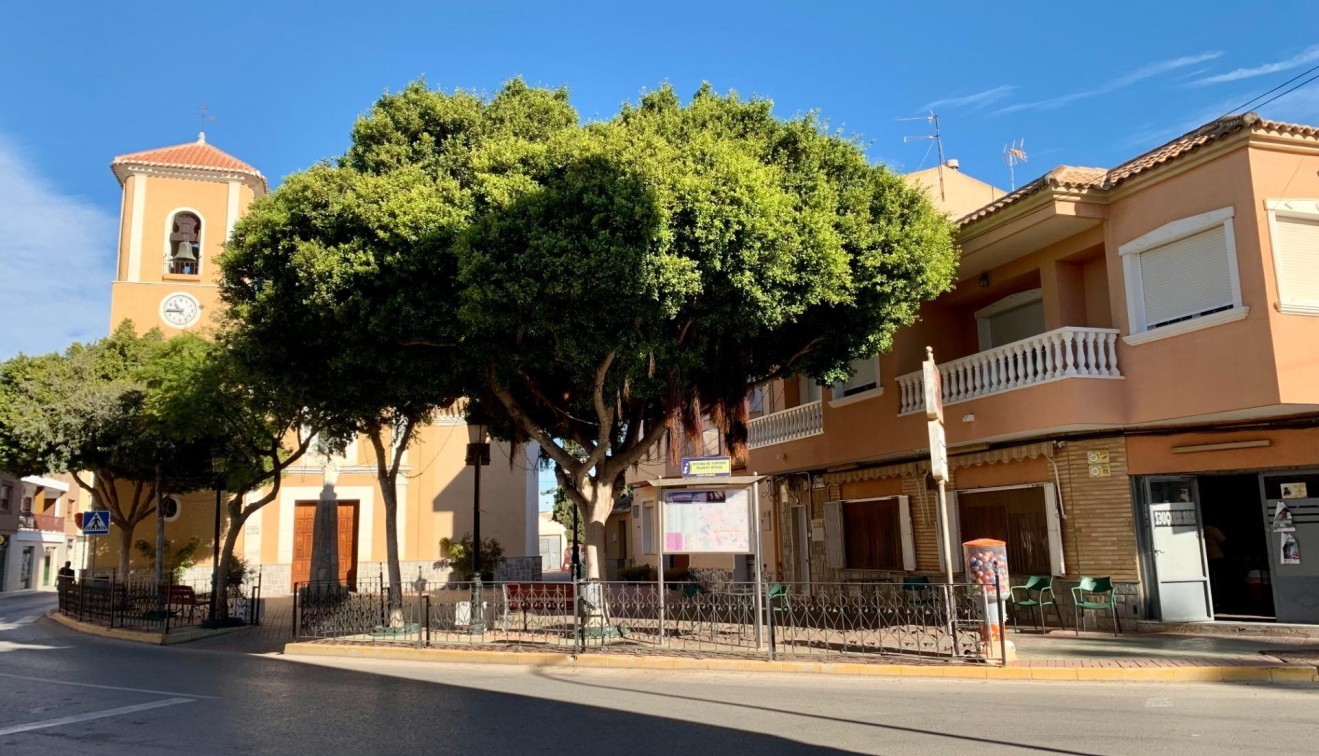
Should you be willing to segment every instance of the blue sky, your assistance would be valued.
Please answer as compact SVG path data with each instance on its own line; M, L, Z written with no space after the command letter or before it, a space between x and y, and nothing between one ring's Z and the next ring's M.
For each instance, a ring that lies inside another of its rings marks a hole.
M10 3L0 27L0 281L10 297L20 285L30 307L0 317L0 356L53 349L105 334L120 192L107 166L115 154L193 140L200 126L196 108L205 102L218 120L205 125L209 141L262 169L273 181L344 150L351 122L380 94L423 74L433 86L490 91L517 74L534 84L567 85L582 117L609 117L620 103L666 80L688 94L702 82L772 98L783 116L817 109L834 125L866 138L872 158L907 172L934 164L926 143L903 143L903 136L928 133L923 121L898 121L935 108L942 118L946 153L973 175L1006 187L1002 148L1022 138L1031 162L1018 168L1018 183L1061 163L1110 166L1211 119L1319 62L1319 2L1276 3L1264 14L1238 1L1103 3L1077 11L1072 3L1018 4L645 2L319 3L303 2L151 3L126 1L114 3ZM1319 123L1319 81L1267 107L1265 116Z

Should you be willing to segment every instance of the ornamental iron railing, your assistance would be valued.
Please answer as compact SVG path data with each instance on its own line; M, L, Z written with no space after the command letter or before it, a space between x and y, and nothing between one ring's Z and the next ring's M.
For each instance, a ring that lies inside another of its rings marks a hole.
M429 583L419 580L400 590L391 603L388 587L377 581L360 581L355 591L333 583L300 584L295 591L293 637L356 643L397 643L436 647L475 646L585 653L650 653L825 660L847 657L862 660L892 657L978 661L999 655L989 644L985 620L993 595L979 585L924 583L763 583L758 602L755 583L668 582L662 591L655 582L512 582L481 584L465 582Z

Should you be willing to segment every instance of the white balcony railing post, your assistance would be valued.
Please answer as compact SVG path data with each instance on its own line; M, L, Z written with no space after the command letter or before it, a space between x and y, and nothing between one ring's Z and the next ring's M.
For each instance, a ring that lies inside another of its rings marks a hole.
M1118 331L1111 329L1065 327L939 365L943 383L944 403L952 403L1067 377L1120 377L1116 347ZM924 389L921 371L898 376L901 415L924 410Z

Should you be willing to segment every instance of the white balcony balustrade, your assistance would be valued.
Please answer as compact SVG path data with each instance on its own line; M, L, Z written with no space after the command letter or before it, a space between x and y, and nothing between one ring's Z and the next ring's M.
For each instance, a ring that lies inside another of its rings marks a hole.
M1120 378L1116 348L1118 330L1074 327L1065 327L939 365L944 403L949 404L1071 377L1098 378ZM921 370L897 377L900 395L900 415L924 410L924 388Z
M748 447L754 449L820 434L823 432L823 415L821 402L817 400L813 402L752 419L748 424Z

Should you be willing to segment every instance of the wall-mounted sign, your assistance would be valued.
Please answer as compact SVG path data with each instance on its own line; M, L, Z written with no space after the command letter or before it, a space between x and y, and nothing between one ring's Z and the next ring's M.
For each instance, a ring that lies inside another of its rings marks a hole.
M681 459L681 477L731 477L732 471L731 458L726 456L716 456L714 457L686 457Z
M1197 523L1194 509L1170 509L1153 512L1153 523L1155 527L1195 526Z
M1092 466L1097 465L1107 465L1110 461L1109 451L1104 450L1093 450L1087 452L1087 464Z
M1294 482L1292 483L1285 483L1281 484L1281 497L1285 499L1299 499L1308 498L1307 485L1305 482Z
M1111 468L1109 464L1105 463L1100 464L1092 463L1088 465L1089 477L1093 478L1110 477L1111 475Z

